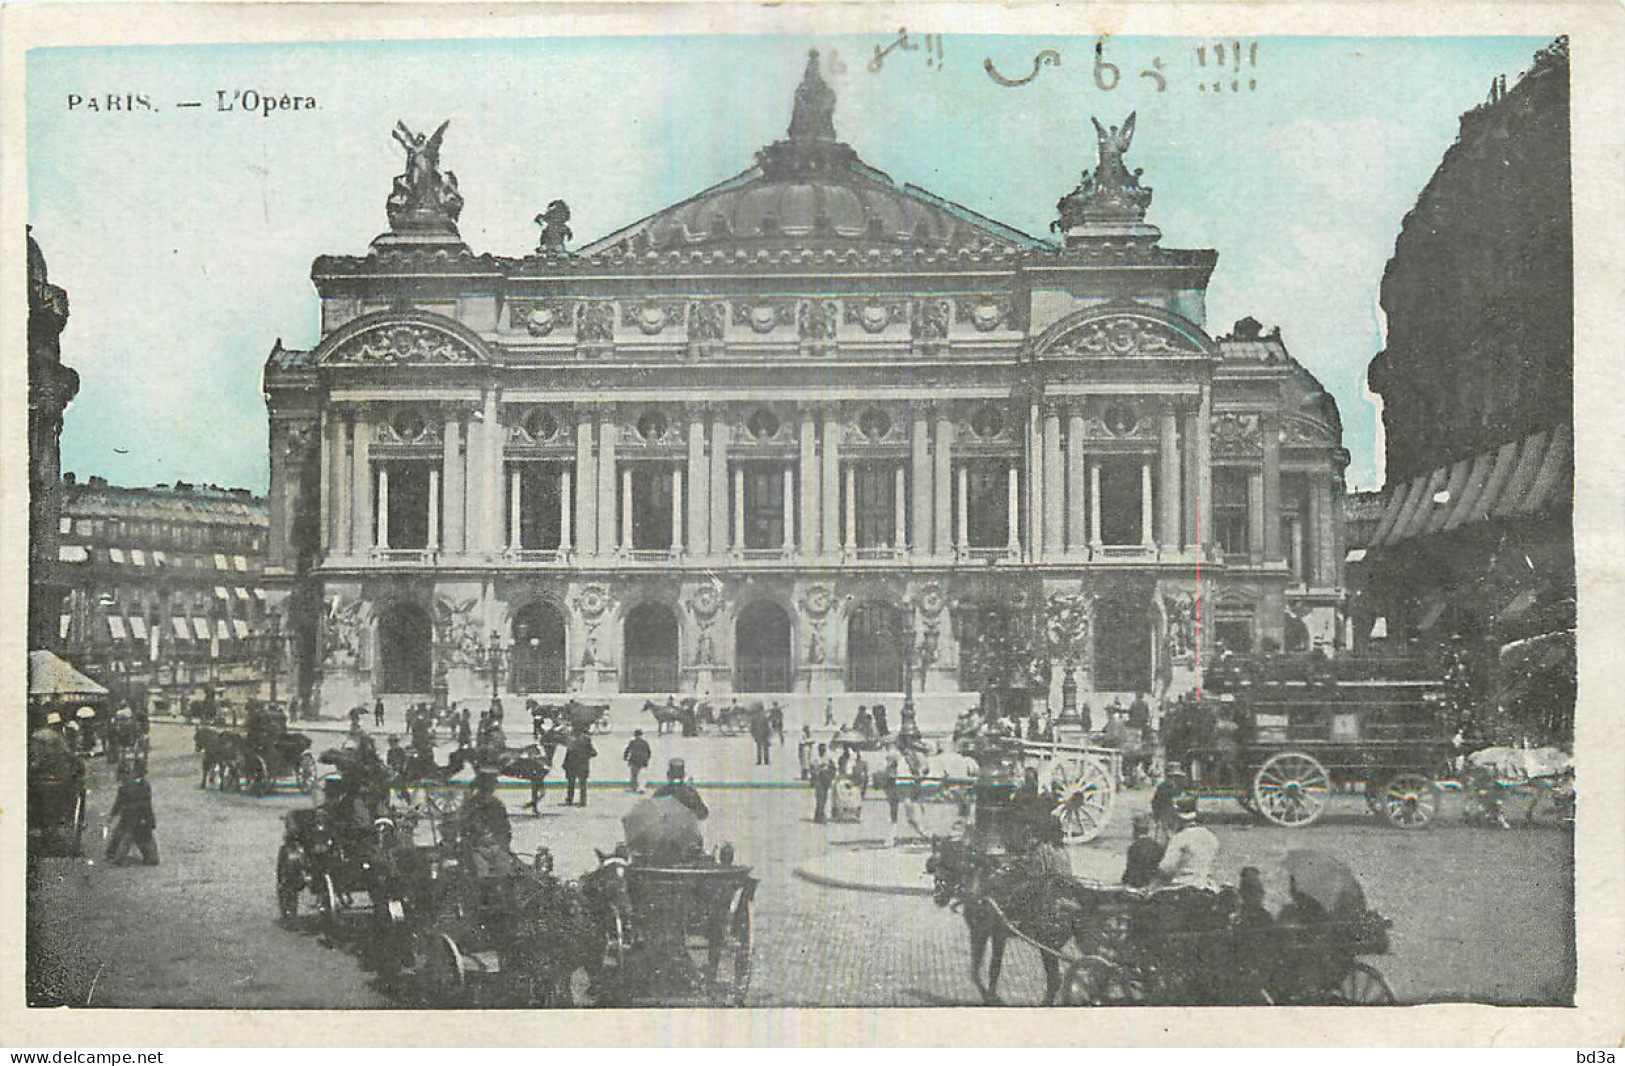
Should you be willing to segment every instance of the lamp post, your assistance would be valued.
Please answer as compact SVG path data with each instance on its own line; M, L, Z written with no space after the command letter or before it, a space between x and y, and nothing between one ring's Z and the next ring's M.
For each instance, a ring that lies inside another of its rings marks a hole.
M491 686L491 696L493 701L499 699L500 684L503 662L504 648L502 647L500 634L496 629L492 629L489 635L487 644L482 650L483 667L490 672Z
M267 627L260 635L261 643L260 652L269 687L269 701L272 708L278 705L278 684L282 654L281 618L279 613L272 611L267 614Z

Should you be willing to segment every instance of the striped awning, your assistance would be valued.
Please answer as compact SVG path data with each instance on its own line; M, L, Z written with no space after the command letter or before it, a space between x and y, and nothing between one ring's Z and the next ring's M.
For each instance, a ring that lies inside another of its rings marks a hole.
M1573 451L1571 426L1565 424L1427 473L1385 490L1382 516L1366 549L1375 549L1435 533L1448 532L1476 522L1538 513L1552 507L1567 506L1572 494Z

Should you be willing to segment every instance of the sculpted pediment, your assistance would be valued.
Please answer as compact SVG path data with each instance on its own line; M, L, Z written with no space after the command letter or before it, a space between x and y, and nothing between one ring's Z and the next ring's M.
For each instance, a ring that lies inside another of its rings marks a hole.
M455 321L441 316L420 312L384 312L355 320L326 338L316 352L314 362L322 366L440 365L474 364L487 361L483 344L476 335Z
M1188 358L1209 355L1211 346L1199 329L1139 311L1112 311L1101 313L1085 314L1063 320L1050 328L1033 347L1034 357L1044 359L1147 358Z

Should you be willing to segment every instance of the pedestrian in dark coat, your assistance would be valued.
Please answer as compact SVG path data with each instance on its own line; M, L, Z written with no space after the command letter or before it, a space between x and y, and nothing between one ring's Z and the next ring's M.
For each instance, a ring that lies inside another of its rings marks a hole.
M152 791L141 767L137 765L120 785L113 805L109 812L109 820L114 822L105 853L107 859L116 865L124 865L132 844L140 850L143 865L159 865L159 850L154 834L156 819L152 804Z
M768 710L768 721L773 734L777 736L779 745L784 745L785 719L785 713L783 708L776 700Z
M623 759L629 767L629 792L641 792L640 777L651 761L652 754L649 744L644 738L642 729L635 729L633 737L626 746L623 752Z
M756 766L770 766L772 729L768 715L759 707L751 713L750 731L756 747Z
M873 713L873 720L876 732L879 737L885 737L890 734L887 708L882 704L874 706Z
M470 710L464 707L457 721L457 745L459 749L466 749L473 746L473 730Z
M812 781L815 794L815 809L814 822L820 824L826 823L826 811L831 789L836 779L836 767L827 750L827 745L819 743L812 767Z
M587 806L587 786L591 760L597 753L589 735L583 730L578 730L569 743L563 761L567 782L567 797L564 805L574 805L582 807ZM579 792L579 802L576 798Z
M373 717L375 728L383 728L385 721L385 711L383 699L377 698L373 708Z

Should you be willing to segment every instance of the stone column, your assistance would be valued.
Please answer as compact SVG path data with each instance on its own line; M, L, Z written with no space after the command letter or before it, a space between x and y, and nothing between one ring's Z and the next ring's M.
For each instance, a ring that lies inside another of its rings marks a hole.
M560 531L558 551L562 555L568 555L572 550L572 475L569 469L560 469L559 505L560 509Z
M1159 440L1161 464L1160 535L1159 543L1166 548L1177 550L1181 545L1180 508L1182 494L1180 464L1180 450L1176 409L1170 404L1162 409Z
M497 393L492 389L485 393L483 406L484 430L482 441L484 448L484 480L485 496L481 516L486 530L481 546L488 552L496 553L502 543L502 475L504 432L499 416Z
M378 481L377 503L379 508L376 523L376 547L380 550L386 550L390 548L389 533L389 473L387 467L380 467L377 477Z
M461 422L453 415L445 418L443 424L443 446L440 481L442 494L441 518L444 546L447 551L456 553L464 551L462 472L460 462Z
M1058 408L1052 407L1045 411L1042 430L1042 450L1043 456L1042 497L1043 530L1041 543L1034 544L1035 557L1040 553L1045 557L1058 557L1063 551L1064 476L1062 463L1060 414Z
M907 501L906 490L906 471L904 466L900 464L894 469L894 514L893 549L904 550L908 545L906 522Z
M1259 565L1264 558L1265 516L1263 503L1264 497L1264 476L1262 470L1253 470L1249 472L1248 485L1249 551L1249 560L1252 565Z
M1024 501L1018 498L1022 490L1019 481L1017 487L1018 503L1025 503L1026 538L1031 556L1036 561L1042 548L1044 516L1042 510L1044 464L1042 454L1042 435L1038 412L1038 405L1036 401L1029 404L1022 461L1025 484L1026 497ZM1014 512L1019 516L1023 510L1019 508ZM1017 552L1021 537L1017 536Z
M732 527L733 531L732 548L735 554L742 554L746 546L744 469L741 465L735 464L732 471Z
M620 469L620 552L629 555L633 549L634 511L632 468L629 464Z
M427 551L439 551L441 536L440 525L441 495L440 472L432 468L429 472L428 498Z
M683 523L684 518L683 493L683 471L681 467L676 467L670 472L672 489L671 498L671 528L670 549L673 555L681 555L684 546Z
M349 510L353 522L350 541L353 551L362 551L372 540L373 502L372 497L372 474L370 460L370 446L371 426L366 414L358 414L354 423L351 464L353 477Z
M962 464L957 468L957 490L955 536L954 544L957 553L964 554L968 549L968 468Z
M1197 540L1205 549L1214 542L1211 441L1212 419L1212 405L1211 384L1204 383L1201 388L1201 394L1196 421L1196 473L1198 508L1198 521Z
M1297 576L1297 580L1307 586L1312 584L1310 572L1304 568L1306 564L1303 522L1303 515L1293 515L1288 520L1290 563L1292 570Z
M483 521L484 499L488 491L485 481L484 452L484 435L491 430L481 413L477 412L470 420L467 430L464 460L464 514L463 521L465 550L471 553L485 551L487 534Z
M1068 414L1066 454L1066 509L1067 515L1066 546L1069 553L1080 554L1088 551L1088 521L1089 509L1086 503L1086 464L1084 439L1085 425L1081 408L1074 406Z
M1141 464L1141 545L1146 548L1154 547L1154 532L1153 511L1154 505L1152 463L1150 457L1143 457Z
M1279 425L1273 413L1260 418L1260 426L1263 448L1263 471L1264 557L1267 562L1283 561L1281 537L1280 434Z
M842 470L844 486L844 528L843 549L849 555L856 551L856 513L855 470L850 464Z
M1305 583L1312 587L1321 587L1331 584L1325 564L1326 551L1325 518L1330 496L1327 477L1317 471L1309 476L1309 492L1310 549L1304 573Z
M1181 438L1183 457L1183 541L1186 546L1196 546L1200 533L1198 527L1198 502L1199 496L1197 410L1187 405L1182 412L1182 423ZM1203 500L1201 506L1208 507L1208 502Z
M1020 528L1020 469L1013 463L1008 467L1007 476L1007 549L1010 555L1015 556L1019 555L1021 549Z
M787 465L783 471L781 484L782 494L782 547L784 554L789 555L795 551L795 502L794 465Z
M909 474L912 478L911 507L906 544L913 552L922 556L930 551L932 540L931 530L933 515L933 473L929 453L929 423L927 409L918 405L913 412Z
M726 410L720 406L713 409L711 431L711 464L708 483L708 495L710 506L708 541L709 553L714 556L722 556L728 552L730 541L729 524L730 500L728 464L728 447L730 428L725 420Z
M1089 539L1092 550L1099 551L1103 545L1103 539L1101 517L1101 471L1099 459L1095 459L1089 462Z
M832 406L824 412L822 450L822 478L821 495L823 503L821 518L822 531L820 550L824 556L837 556L843 542L841 535L841 470L839 460L841 429L837 410Z
M599 445L597 480L597 540L599 555L606 556L614 554L619 543L617 533L618 508L617 503L616 451L618 439L618 430L611 410L607 408L599 413L598 437Z
M954 423L945 410L939 410L936 421L933 488L934 518L933 524L934 542L933 546L937 555L945 557L951 555L956 543L953 521L953 489L952 454L955 431Z
M594 428L592 414L588 408L579 408L576 429L576 449L574 475L575 500L574 509L576 520L575 540L580 553L588 557L597 553L597 531L595 517L597 476L593 444Z
M687 445L687 482L688 546L693 553L703 555L709 551L707 532L708 503L707 498L705 443L705 423L702 410L696 407L690 412Z
M329 411L324 408L320 415L320 431L321 435L319 463L320 467L319 502L319 547L323 556L332 549L337 540L334 534L335 525L336 497L333 490L334 472L337 467L337 432L338 420L330 416Z
M518 551L522 549L522 472L518 463L509 468L509 515L507 544L510 551Z
M803 407L800 412L799 437L799 462L797 470L800 494L799 533L799 548L802 556L811 556L817 554L819 531L819 491L821 476L818 465L815 417L812 407Z

